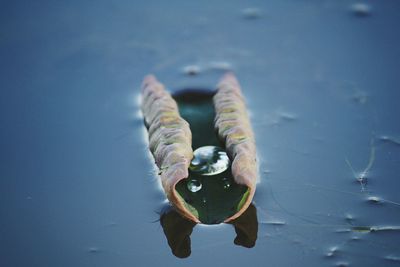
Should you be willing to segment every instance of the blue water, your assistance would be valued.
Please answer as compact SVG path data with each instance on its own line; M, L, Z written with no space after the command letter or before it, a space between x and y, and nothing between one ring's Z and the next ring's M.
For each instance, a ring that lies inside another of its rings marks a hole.
M372 8L367 16L354 15L351 1L285 1L207 1L200 3L177 1L62 2L50 1L2 1L0 12L0 266L242 266L250 263L254 266L327 266L338 265L369 266L398 265L400 261L400 197L399 193L400 149L399 98L400 41L398 1L364 1ZM260 167L260 181L254 201L257 209L258 237L255 247L249 249L234 245L235 232L231 225L195 226L191 237L191 255L184 260L173 256L158 220L165 203L147 146L137 101L141 80L148 73L153 73L173 92L188 87L213 88L226 68L237 74L246 98L256 136ZM358 172L368 169L363 183L358 182L345 160ZM375 231L353 231L358 226L369 227ZM196 68L195 75L184 74L193 64ZM252 16L245 9L249 7L257 8ZM378 197L378 201L368 201L372 197ZM374 157L367 169L372 152Z

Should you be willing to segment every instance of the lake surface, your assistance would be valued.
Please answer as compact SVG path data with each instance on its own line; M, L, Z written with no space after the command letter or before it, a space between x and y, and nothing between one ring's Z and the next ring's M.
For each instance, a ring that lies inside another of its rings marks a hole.
M18 1L2 2L0 12L0 256L0 266L245 266L394 266L400 264L400 126L399 122L400 78L399 1L367 1L355 7L353 1L280 1L204 1L197 3L178 1L146 1L92 2ZM191 236L191 252L183 259L173 256L159 219L166 209L166 204L147 145L145 130L137 101L143 76L152 72L173 92L188 88L213 89L225 70L233 70L241 83L256 137L260 169L260 180L254 200L258 228L255 246L249 248L234 244L236 234L233 225L194 226Z

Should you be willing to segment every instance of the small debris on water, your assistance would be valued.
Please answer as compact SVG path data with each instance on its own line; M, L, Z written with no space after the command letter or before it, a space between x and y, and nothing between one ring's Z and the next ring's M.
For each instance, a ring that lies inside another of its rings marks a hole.
M355 226L351 228L352 231L362 233L367 233L372 232L374 228L373 227L363 226Z
M201 72L201 70L200 66L196 65L188 65L183 68L183 72L184 74L192 76L197 75Z
M336 233L348 233L352 231L351 229L346 229L343 228L335 230Z
M232 66L229 62L219 61L213 61L208 64L209 69L213 70L222 71L230 71L232 70Z
M368 4L364 3L356 3L350 6L352 7L350 8L352 12L355 16L364 17L371 15L371 8Z
M116 227L117 225L117 223L115 222L110 222L105 225L107 227Z
M350 214L346 214L345 216L345 220L350 224L353 224L354 220L354 216Z
M400 145L400 138L397 138L385 135L381 135L378 139L384 142L391 143L396 145Z
M286 222L282 221L266 221L264 222L259 222L262 224L268 225L272 225L279 226L286 225Z
M278 114L282 120L290 121L294 121L298 119L298 116L292 113L283 111L279 111Z
M285 122L293 122L297 120L298 120L298 116L294 113L282 110L280 108L276 110L269 114L266 114L261 124L265 124L273 126L278 126Z
M270 174L272 171L270 169L266 169L262 171L264 174Z
M339 250L337 246L332 246L334 247L329 248L328 252L324 255L327 257L332 257L334 256L338 253L338 249Z
M355 102L359 104L366 104L369 97L367 93L363 91L359 90L358 90L352 95L351 99Z
M374 232L393 231L400 231L400 226L356 226L351 228L353 232L368 233Z
M338 262L334 265L337 266L344 267L349 266L349 263L344 261L339 261L341 262Z
M249 7L251 8L246 8L242 10L242 14L245 19L254 20L252 19L257 19L261 17L261 10L259 8L253 7Z
M384 257L384 259L389 261L400 262L400 256L390 255L388 255Z
M194 76L198 75L202 73L213 71L225 72L234 70L233 69L232 64L228 62L224 61L212 61L208 63L198 64L194 64L185 66L182 68L182 72L186 75L190 76Z
M92 254L97 253L101 250L97 247L89 247L88 250L89 253L94 253Z
M366 186L368 182L368 177L369 172L372 167L375 160L375 153L374 138L371 138L370 145L370 151L369 160L367 165L364 170L358 173L356 172L350 162L346 157L345 161L351 170L356 181L360 184L362 192L366 191Z
M369 196L368 198L367 196L367 201L370 203L379 204L383 202L379 197L375 196Z

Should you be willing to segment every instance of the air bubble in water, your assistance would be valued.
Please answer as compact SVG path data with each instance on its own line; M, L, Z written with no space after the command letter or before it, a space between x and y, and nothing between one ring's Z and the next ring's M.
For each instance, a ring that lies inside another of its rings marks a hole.
M201 182L195 179L192 179L187 182L187 186L188 190L194 193L199 191L200 189L201 191L202 186Z
M230 188L231 184L228 178L223 178L222 182L223 180L223 188L226 190Z

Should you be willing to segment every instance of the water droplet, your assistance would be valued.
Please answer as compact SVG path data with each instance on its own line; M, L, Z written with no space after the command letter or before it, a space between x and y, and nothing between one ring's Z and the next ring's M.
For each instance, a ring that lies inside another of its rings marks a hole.
M354 15L361 17L369 16L371 13L371 8L368 4L362 3L356 3L351 6L351 11L352 11Z
M195 179L192 179L187 182L187 186L188 190L194 193L199 191L200 189L201 191L202 186L201 182Z
M205 146L199 148L194 151L194 157L189 168L193 172L203 175L207 176L214 175L221 173L225 171L229 168L230 161L225 151L218 147L214 146Z
M222 179L223 183L223 188L226 190L230 188L231 184L231 183L228 178L224 178Z

